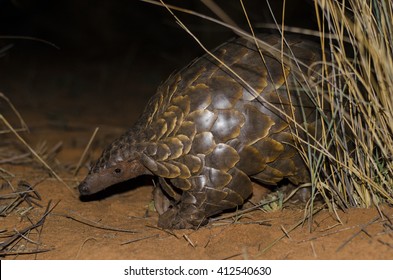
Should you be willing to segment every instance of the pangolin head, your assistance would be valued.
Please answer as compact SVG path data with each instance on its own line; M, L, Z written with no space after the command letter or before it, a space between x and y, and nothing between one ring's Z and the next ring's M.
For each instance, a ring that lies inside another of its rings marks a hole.
M84 180L79 184L78 188L81 195L88 195L93 194L107 188L108 187L144 174L149 174L149 171L141 164L140 159L139 152L136 151L134 146L123 137L116 140L105 149L100 157L92 167Z

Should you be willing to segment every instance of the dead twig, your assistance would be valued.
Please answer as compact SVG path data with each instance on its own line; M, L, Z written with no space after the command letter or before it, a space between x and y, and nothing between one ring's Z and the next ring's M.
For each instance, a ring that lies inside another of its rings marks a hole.
M6 206L0 208L0 216L5 216L7 215L16 209L22 202L26 202L30 208L31 210L33 207L33 205L40 207L43 207L36 201L41 201L41 197L39 193L27 182L22 180L18 184L18 189L9 194L1 195L0 198L7 199L12 198L16 198Z
M380 219L380 216L377 216L367 223L361 227L361 229L350 237L350 238L340 245L336 250L336 252L339 252L341 250L351 241L362 232L366 233L370 238L370 236L365 230L368 226Z
M124 245L136 242L147 239L159 237L159 234L155 234L155 235L146 236L139 238L134 239L126 241L122 243L120 243L120 245Z
M183 237L194 249L196 246L186 234L183 234Z
M5 250L11 245L18 242L22 239L25 239L30 242L30 239L25 236L27 233L34 229L41 227L44 223L47 217L59 203L59 200L52 208L51 205L51 201L49 201L45 211L43 215L38 222L34 223L31 225L19 231L18 231L10 237L5 241L0 243L0 256L12 254L15 252L8 250L9 251ZM30 254L34 252L33 251L28 253ZM37 250L34 251L35 252L37 252Z
M256 257L258 257L270 249L280 241L286 237L288 236L288 234L297 228L304 223L305 219L306 218L302 218L301 220L294 225L285 233L278 238L276 239L263 249L261 251ZM309 215L312 216L313 216L323 209L325 208L321 207L319 208L314 210L314 212Z
M11 163L19 160L22 159L28 158L31 154L29 153L23 153L25 154L16 155L9 158L7 158L0 160L0 164L2 164Z
M40 249L38 250L19 250L15 251L1 252L0 250L0 256L5 257L5 256L20 255L24 255L37 254L46 252L54 250L52 249Z
M117 228L105 225L98 222L93 221L83 217L78 214L77 213L78 217L75 216L70 214L57 214L57 215L73 220L82 224L88 225L88 226L100 229L113 231L120 232L134 233L138 233L137 231L125 229Z

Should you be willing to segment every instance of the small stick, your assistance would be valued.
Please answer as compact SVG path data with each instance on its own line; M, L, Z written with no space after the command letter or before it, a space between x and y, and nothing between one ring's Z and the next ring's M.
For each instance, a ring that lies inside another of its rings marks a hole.
M31 154L29 153L24 153L24 154L12 156L12 157L0 160L0 164L3 164L16 161L17 160L25 158L29 156Z
M159 235L160 234L156 234L154 235L146 236L139 238L134 239L127 241L124 242L119 245L124 245L136 242L147 239L152 238L158 237Z
M89 141L82 154L81 158L80 158L76 168L73 175L76 176L79 171L80 168L84 159L85 159L87 153L96 135L99 129L99 127L96 127Z
M35 250L27 251L29 250L23 251L17 251L1 252L0 250L0 256L4 256L19 255L36 254L46 252L53 250L54 249L38 249L40 250Z
M338 252L344 248L347 244L362 232L364 232L369 236L365 231L366 226L367 227L379 219L379 216L377 216L366 224L362 226L360 230L354 234L347 240L341 245L337 248L336 252Z
M183 234L184 239L194 248L197 247L195 245L191 240L186 234Z
M287 233L287 231L282 224L280 227L281 229L287 237L288 239L292 240L291 236L290 236L288 231Z
M239 254L236 254L223 258L223 260L228 260L236 257L244 255L241 253L237 253Z
M310 241L311 248L314 256L316 259L318 256L316 252L315 247L313 241Z
M380 239L377 239L378 242L384 245L389 247L389 248L393 249L393 244L391 244Z
M23 234L22 234L16 229L14 229L14 230L19 237L21 237L21 238L26 240L31 243L36 245L40 245L38 241L36 241L38 242L34 241Z
M100 229L108 230L112 231L121 232L133 233L137 233L137 231L124 229L107 226L102 224L85 218L79 215L78 216L82 219L79 219L72 215L68 214L59 214L59 216L62 216L83 224Z

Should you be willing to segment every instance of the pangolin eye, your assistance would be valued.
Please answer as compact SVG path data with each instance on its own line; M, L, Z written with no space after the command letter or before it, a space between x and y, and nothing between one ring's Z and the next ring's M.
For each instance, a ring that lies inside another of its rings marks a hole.
M120 174L121 173L121 169L119 168L117 168L113 171L117 174Z

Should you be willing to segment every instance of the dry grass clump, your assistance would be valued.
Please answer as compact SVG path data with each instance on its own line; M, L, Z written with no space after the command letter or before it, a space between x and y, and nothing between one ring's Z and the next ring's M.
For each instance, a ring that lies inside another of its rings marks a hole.
M390 92L393 88L393 5L391 1L377 0L358 1L354 0L345 1L325 0L316 0L315 6L319 21L322 44L328 47L331 53L331 60L325 88L334 118L334 122L326 122L326 135L331 136L330 140L323 141L323 146L330 151L333 145L335 151L323 155L324 160L310 159L310 166L314 176L314 186L323 194L330 207L337 203L343 208L352 207L369 207L383 201L393 204L393 96Z

